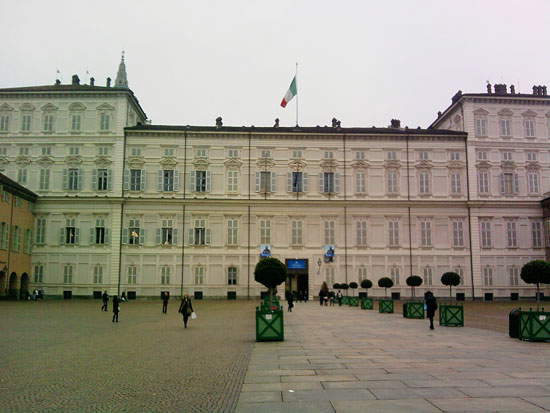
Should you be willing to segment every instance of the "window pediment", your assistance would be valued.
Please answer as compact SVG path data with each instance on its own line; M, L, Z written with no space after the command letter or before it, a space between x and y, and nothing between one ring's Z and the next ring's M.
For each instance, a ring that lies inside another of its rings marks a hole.
M50 157L46 156L41 156L37 161L38 165L42 166L43 167L48 167L54 164L53 160Z
M177 161L172 157L164 157L160 162L160 164L164 167L174 167L177 165Z
M533 118L537 116L537 113L531 110L528 110L522 113L522 117Z
M99 111L114 111L115 109L115 107L109 104L105 103L102 104L96 107L96 110Z
M111 165L112 163L111 159L108 158L108 157L101 155L103 156L98 156L95 161L95 164L100 167L105 167Z
M195 159L193 162L193 166L194 166L196 170L205 170L208 168L209 164L209 163L206 159L202 158L200 159Z
M76 102L69 105L69 111L82 111L86 110L86 105L85 107L82 103Z
M420 161L414 166L418 169L430 169L434 166L433 165L431 161L423 160L421 161Z
M364 160L354 160L351 165L353 167L351 168L360 169L365 169L370 167L368 166L370 166L368 162Z
M72 166L76 166L81 164L82 162L81 156L79 155L70 155L65 158L65 162L69 165Z
M57 111L58 109L58 107L50 103L43 105L41 108L42 111L46 112L50 112Z
M388 168L396 168L396 169L401 167L401 162L397 160L386 160L385 163L385 167Z
M477 162L476 165L479 168L485 168L487 169L491 167L490 163L486 160L481 160Z
M335 168L339 165L337 165L337 161L333 159L323 159L320 164L321 168L325 169L328 168Z
M295 171L299 171L302 170L306 167L306 163L304 161L300 160L293 160L289 162L289 168Z
M452 160L454 161L450 161L447 165L448 169L461 169L465 167L465 163L462 161Z
M9 105L5 103L1 105L0 106L0 112L9 112L14 110L14 108Z
M500 116L512 116L513 114L513 113L510 109L506 108L503 109L498 112L499 117Z
M35 108L32 104L28 103L25 103L20 106L20 111L34 111L35 109Z
M243 163L240 160L233 158L229 159L227 159L224 163L225 167L228 168L239 169L241 168Z
M488 111L482 108L478 108L472 113L477 116L486 116L490 113Z
M275 166L275 164L273 160L269 158L263 158L258 160L257 165L259 168L264 169L271 168Z
M18 156L15 161L15 163L19 166L25 166L30 165L31 161L30 157L26 156Z

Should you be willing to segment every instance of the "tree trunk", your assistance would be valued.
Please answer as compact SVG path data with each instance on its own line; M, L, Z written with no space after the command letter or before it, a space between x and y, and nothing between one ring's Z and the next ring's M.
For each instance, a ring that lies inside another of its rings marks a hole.
M452 303L452 286L450 286L450 300Z
M540 301L539 303L540 299L539 288L539 283L536 284L537 289L536 294L537 310L538 311L540 311Z

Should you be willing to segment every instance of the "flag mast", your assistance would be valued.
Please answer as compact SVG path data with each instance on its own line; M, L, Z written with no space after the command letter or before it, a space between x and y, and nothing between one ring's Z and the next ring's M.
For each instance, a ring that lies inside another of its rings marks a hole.
M296 98L296 127L300 126L299 125L298 120L298 101L299 97L297 93ZM296 62L295 76L296 82L296 91L297 89L297 78L298 66L298 62Z

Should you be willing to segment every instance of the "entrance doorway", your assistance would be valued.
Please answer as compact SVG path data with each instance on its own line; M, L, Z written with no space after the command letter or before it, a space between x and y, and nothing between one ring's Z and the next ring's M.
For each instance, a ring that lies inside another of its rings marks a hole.
M27 299L29 294L29 277L27 273L23 273L21 277L20 286L20 299Z
M10 299L17 299L18 295L17 282L17 276L15 272L13 272L10 276L9 280L8 293Z
M285 295L290 292L295 293L297 299L303 299L309 295L308 266L308 259L286 259L285 262L287 269L288 276L285 285Z

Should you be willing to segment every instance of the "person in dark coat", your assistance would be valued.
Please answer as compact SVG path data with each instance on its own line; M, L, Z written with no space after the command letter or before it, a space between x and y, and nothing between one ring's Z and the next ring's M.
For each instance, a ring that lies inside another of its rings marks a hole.
M109 297L107 293L107 291L104 291L102 295L102 305L101 310L107 312L108 310L108 305Z
M286 299L287 297L288 308L288 312L292 312L292 310L294 306L294 297L292 292L289 291L288 290Z
M429 327L432 331L434 328L433 319L435 315L435 311L436 311L438 307L437 305L437 301L435 297L431 291L427 291L425 294L425 300L427 315L430 321L430 327Z
M118 324L118 317L120 309L120 301L117 295L116 294L113 298L113 315L112 322L115 322L115 320Z
M191 315L194 311L193 309L191 300L188 294L185 294L182 299L178 312L181 313L183 317L184 327L187 328L188 320Z
M163 292L162 294L162 298L163 304L162 311L165 315L167 313L167 309L168 303L170 297L168 292Z
M340 290L338 290L338 292L336 294L336 299L338 302L339 306L343 305L342 304L343 295L342 294Z

